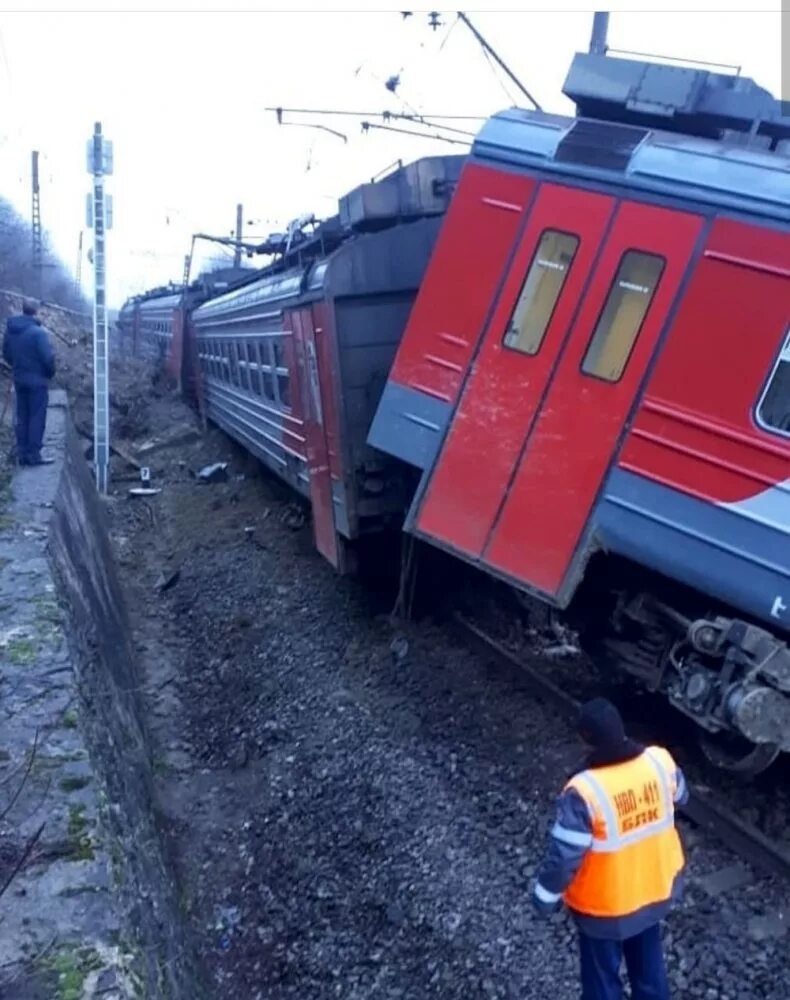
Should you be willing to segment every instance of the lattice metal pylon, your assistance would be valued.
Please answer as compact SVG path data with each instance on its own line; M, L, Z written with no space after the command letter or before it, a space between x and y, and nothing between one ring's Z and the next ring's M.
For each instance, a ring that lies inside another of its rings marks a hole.
M32 151L32 203L31 222L32 244L32 262L36 285L36 293L40 299L43 293L43 243L40 206L39 163L39 151Z
M106 231L109 225L109 205L104 188L105 175L112 172L112 146L103 138L101 123L96 123L92 139L89 143L88 167L93 176L93 192L90 215L94 233L93 261L94 273L94 455L97 490L104 495L108 492L110 447L109 395L109 353L106 299L106 260L105 251Z

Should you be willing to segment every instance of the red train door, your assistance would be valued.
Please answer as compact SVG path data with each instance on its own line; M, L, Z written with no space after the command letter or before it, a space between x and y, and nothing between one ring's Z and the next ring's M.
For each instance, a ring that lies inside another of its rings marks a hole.
M474 534L465 537L466 550L487 565L562 602L571 567L597 495L642 382L702 226L700 217L629 202L620 203L602 246L600 242L614 203L606 197L551 187L541 215L528 221L529 250L514 262L516 294L496 310L474 374L440 458L435 479L443 487L440 495L432 485L417 521L417 532L440 537L436 529L440 512L456 526L460 515L449 508L467 509L467 484L475 483L470 492L478 498L477 480L488 480L490 463L495 471L497 487ZM460 446L466 448L466 474L450 493L448 479L439 480L440 466L447 460L460 469ZM455 428L477 410L477 432L470 443ZM577 202L574 211L563 211L571 196ZM487 377L482 372L490 359L496 359ZM444 540L461 549L449 531Z
M304 360L304 383L303 387L305 431L315 545L319 552L335 566L339 565L339 551L335 527L328 445L321 394L321 381L319 373L319 355L316 342L316 334L311 309L308 307L292 311L291 316L292 330L302 349Z
M561 351L578 301L616 202L614 198L545 183L539 190L517 250L429 486L417 523L418 532L442 541L475 558L481 556L553 370L557 356ZM540 316L531 323L521 316L523 301L534 299Z

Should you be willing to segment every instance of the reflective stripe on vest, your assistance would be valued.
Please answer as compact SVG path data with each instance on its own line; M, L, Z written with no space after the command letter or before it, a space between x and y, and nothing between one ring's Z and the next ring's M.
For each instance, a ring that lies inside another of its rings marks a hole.
M638 757L624 763L582 772L570 780L565 788L573 788L585 802L591 820L592 842L579 870L565 893L565 899L569 906L583 913L604 916L625 916L653 903L669 898L675 877L683 865L682 849L674 826L675 768L671 755L662 748L649 747Z

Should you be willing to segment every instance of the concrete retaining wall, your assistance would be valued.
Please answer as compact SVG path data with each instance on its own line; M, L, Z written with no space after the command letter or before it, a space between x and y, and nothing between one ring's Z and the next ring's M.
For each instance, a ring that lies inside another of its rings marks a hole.
M155 805L149 747L143 719L139 675L133 655L123 597L108 536L105 515L75 433L70 429L64 394L52 392L45 447L58 458L54 465L17 471L0 517L0 816L24 777L21 793L0 825L0 887L43 824L38 840L0 902L0 999L29 1000L144 997L194 1000L201 996L191 944L187 938Z

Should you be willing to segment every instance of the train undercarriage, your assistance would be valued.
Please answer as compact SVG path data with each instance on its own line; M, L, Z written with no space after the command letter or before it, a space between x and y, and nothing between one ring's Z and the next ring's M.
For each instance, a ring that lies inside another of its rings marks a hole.
M699 595L689 594L663 580L655 586L641 573L619 586L602 588L584 585L572 608L584 647L594 655L603 656L608 663L636 678L647 690L664 695L673 706L697 724L701 748L714 765L750 777L766 769L780 753L790 752L790 647L783 638L725 609L700 608Z

